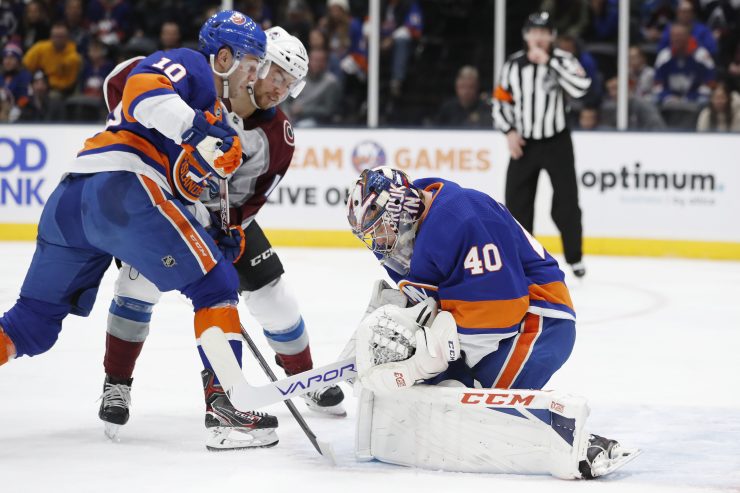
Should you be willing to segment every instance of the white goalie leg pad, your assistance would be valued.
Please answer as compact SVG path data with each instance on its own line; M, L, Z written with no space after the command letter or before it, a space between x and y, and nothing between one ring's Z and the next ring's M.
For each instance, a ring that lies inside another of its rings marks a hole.
M375 459L399 465L447 471L489 473L548 474L565 479L581 478L578 465L585 457L589 436L583 429L590 410L584 398L552 391L477 389L418 385L406 391L389 394L375 394L363 388L359 403L356 436L356 455L359 460Z

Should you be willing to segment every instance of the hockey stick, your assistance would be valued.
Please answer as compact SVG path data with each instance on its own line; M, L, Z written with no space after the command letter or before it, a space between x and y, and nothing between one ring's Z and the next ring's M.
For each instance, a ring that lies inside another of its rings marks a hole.
M221 383L231 402L236 408L242 411L257 409L304 394L310 391L351 379L357 378L357 374L354 356L297 374L260 386L252 386L246 380L241 369L233 355L231 347L223 331L216 325L205 330L200 337L200 344Z
M229 199L228 184L226 178L219 178L219 200L220 210L221 230L228 236L230 236L229 226L230 220Z
M287 398L284 402L304 433L317 451L335 466L336 462L333 450L330 444L325 442L319 441L291 400ZM240 326L242 335L245 340L250 351L257 360L262 369L272 382L276 382L277 378L257 347L251 337L246 331L243 326Z

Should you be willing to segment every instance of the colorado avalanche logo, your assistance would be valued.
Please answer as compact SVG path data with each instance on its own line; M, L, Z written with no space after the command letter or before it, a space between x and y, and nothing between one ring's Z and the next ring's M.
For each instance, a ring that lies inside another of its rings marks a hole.
M356 145L352 152L352 163L356 170L360 172L366 169L371 169L380 166L384 166L387 162L385 150L377 142L371 141L364 141Z
M284 138L287 144L291 146L295 146L295 141L294 132L292 126L288 120L284 120Z
M231 18L230 16L230 21L235 24L238 25L242 25L246 23L246 17L241 14L237 12L237 13L232 14Z

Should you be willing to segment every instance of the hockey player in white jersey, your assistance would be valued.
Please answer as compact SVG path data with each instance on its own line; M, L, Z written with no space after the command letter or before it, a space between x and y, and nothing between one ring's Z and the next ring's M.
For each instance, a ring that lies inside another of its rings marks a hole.
M296 301L282 277L283 266L255 219L259 210L287 171L291 161L294 148L292 128L286 116L276 106L288 96L297 97L303 87L309 61L302 43L278 26L267 31L267 62L271 66L262 69L262 78L248 87L249 97L223 100L227 113L226 119L243 140L244 158L240 171L229 178L230 237L219 229L219 196L201 195L211 214L201 208L199 219L213 234L224 255L234 262L240 279L240 294L250 312L262 326L268 342L276 354L276 362L289 374L299 373L313 367L307 332ZM161 293L129 265L122 264L109 313L104 364L106 376L99 416L106 424L107 433L112 436L128 421L133 369L147 335L152 311ZM206 426L209 430L208 449L230 449L269 446L277 444L277 419L263 413L237 414L224 394L210 367L206 367L202 373L206 402ZM342 390L337 386L328 386L303 396L310 409L332 415L345 415ZM257 429L266 423L273 429L268 435Z

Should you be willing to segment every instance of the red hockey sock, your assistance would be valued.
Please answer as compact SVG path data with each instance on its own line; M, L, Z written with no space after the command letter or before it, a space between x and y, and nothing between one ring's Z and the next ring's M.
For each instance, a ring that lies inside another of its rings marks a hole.
M106 334L106 351L104 359L104 366L106 374L117 379L130 379L132 375L137 359L143 347L144 342L133 342L125 341L110 334Z
M292 355L276 354L276 362L285 370L286 374L291 375L303 372L313 368L313 364L309 345L304 350L297 354Z

